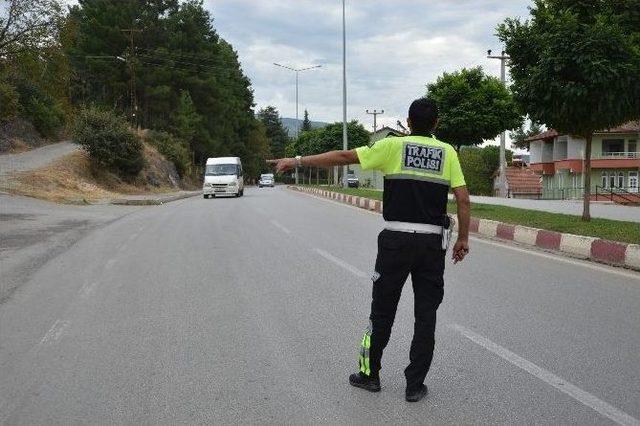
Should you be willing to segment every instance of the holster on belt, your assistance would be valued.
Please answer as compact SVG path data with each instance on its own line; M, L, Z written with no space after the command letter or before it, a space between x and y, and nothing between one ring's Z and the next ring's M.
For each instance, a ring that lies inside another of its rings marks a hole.
M450 215L446 214L443 216L442 237L442 250L446 251L449 247L452 235L453 219Z

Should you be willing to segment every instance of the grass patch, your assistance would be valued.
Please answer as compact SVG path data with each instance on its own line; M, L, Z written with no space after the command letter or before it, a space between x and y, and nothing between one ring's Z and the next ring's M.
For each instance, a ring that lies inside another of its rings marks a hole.
M554 213L496 205L472 203L471 213L473 217L478 218L494 220L506 223L566 233L595 237L610 240L636 244L640 244L640 223L594 218L589 222L583 222L579 216ZM382 191L368 189L350 188L322 187L331 191L370 198L382 201ZM449 201L447 210L451 213L456 213L456 203Z

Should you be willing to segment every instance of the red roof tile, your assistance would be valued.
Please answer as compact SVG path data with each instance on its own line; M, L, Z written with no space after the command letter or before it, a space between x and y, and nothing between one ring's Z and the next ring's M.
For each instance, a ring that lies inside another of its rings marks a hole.
M615 127L610 129L595 132L596 134L601 133L629 133L640 132L640 120L636 121L631 121ZM537 135L531 136L525 139L529 142L554 138L560 134L554 129L549 129Z

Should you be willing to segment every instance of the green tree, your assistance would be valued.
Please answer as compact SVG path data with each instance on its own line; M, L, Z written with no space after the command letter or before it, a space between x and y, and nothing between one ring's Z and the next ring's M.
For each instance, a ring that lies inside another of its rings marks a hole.
M529 142L525 140L532 136L538 135L543 131L541 125L532 121L528 129L526 129L524 121L521 126L514 131L510 133L510 137L512 141L512 146L521 149L529 149Z
M439 122L435 130L435 135L440 139L455 146L457 150L466 145L479 145L485 140L493 139L505 130L516 128L521 122L521 116L517 110L511 94L497 78L486 75L480 66L451 73L445 73L433 83L427 85L427 98L434 100L439 108Z
M281 158L285 156L285 149L290 141L286 130L282 124L278 110L273 106L267 106L259 111L257 115L258 120L262 122L266 130L266 134L270 141L271 155L275 158Z
M237 54L229 43L220 38L213 27L213 18L204 7L202 0L156 0L150 1L128 0L82 0L70 10L68 22L69 34L65 47L72 61L74 77L71 92L75 103L89 102L115 109L120 113L127 113L132 107L129 92L130 73L128 64L133 64L136 71L136 97L138 101L140 123L143 127L175 132L175 121L196 114L203 118L193 133L192 125L188 137L197 162L211 156L238 155L246 151L254 120L253 97L250 81L242 71ZM134 56L130 55L128 34L122 29L141 30L134 33L136 50ZM186 117L184 91L190 93L191 103Z
M582 219L588 221L590 217L591 155L593 133L598 130L610 128L637 117L640 110L640 46L638 42L640 19L637 0L580 1L560 0L536 0L530 11L530 20L506 19L497 29L498 38L506 44L506 51L511 57L512 90L516 101L532 120L545 123L559 132L583 137L586 141L584 173L585 177L584 205Z
M309 118L309 114L307 110L305 108L304 114L304 118L302 124L301 131L303 132L311 130L312 128L311 122Z
M50 42L55 42L55 37L50 37L56 33L63 13L62 3L57 0L4 0L6 9L0 16L0 57L6 57L27 50L33 51L44 48Z
M342 150L343 126L341 122L336 122L325 127L302 133L298 139L292 141L287 150L287 156L300 155L311 155L333 150ZM370 135L363 125L354 120L347 124L348 145L348 149L351 149L368 144Z
M198 129L202 121L202 117L198 114L189 92L184 89L181 93L178 107L173 117L172 131L177 136L191 146L193 144L198 133Z

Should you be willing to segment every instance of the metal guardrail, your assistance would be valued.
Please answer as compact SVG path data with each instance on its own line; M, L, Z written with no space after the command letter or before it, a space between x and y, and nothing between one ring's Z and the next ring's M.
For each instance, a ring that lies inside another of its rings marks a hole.
M624 188L608 188L597 185L596 187L596 191L595 195L597 200L600 195L609 198L611 202L620 203L620 198L630 204L639 204L640 200L638 197L638 193L631 192Z

